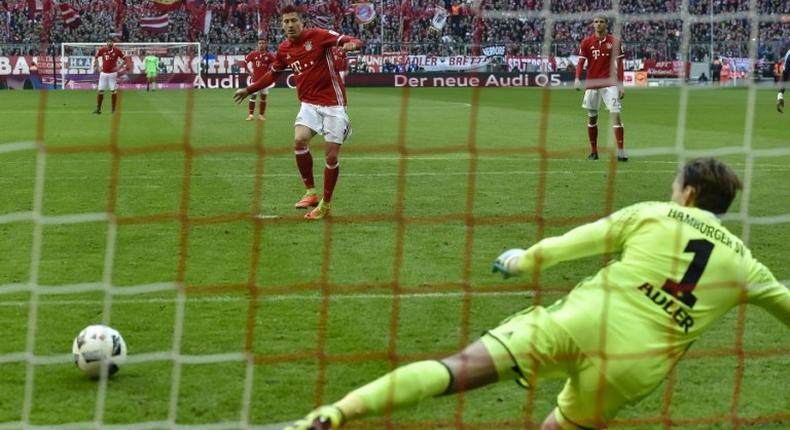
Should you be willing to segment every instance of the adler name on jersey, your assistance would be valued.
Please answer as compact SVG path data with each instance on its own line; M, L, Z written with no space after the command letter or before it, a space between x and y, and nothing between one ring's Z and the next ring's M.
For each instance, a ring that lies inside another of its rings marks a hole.
M644 283L636 289L643 292L647 298L651 300L655 305L659 307L677 323L679 327L683 329L685 333L688 333L690 327L694 326L694 319L680 304L674 300L667 294L663 292L664 290L655 287L648 283Z

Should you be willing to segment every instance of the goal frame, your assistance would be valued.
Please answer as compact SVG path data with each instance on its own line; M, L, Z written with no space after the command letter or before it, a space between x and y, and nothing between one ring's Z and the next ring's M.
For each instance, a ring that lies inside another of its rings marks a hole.
M106 45L107 42L60 42L60 61L61 89L65 89L66 77L68 68L66 64L67 57L65 52L67 47L71 46L78 47L100 47ZM127 47L162 46L172 46L177 47L192 46L196 47L197 57L202 60L201 42L155 42L145 43L141 42L137 43L133 42L120 42L113 45L120 48ZM198 66L196 75L202 79L202 68ZM92 62L92 67L95 65Z

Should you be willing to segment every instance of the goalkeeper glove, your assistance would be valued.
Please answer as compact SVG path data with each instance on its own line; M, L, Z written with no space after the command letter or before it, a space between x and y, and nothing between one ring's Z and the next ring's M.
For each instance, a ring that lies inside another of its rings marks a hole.
M498 272L502 273L505 279L519 274L518 262L521 257L526 251L524 249L516 248L515 249L511 249L504 252L496 259L493 265L492 273L496 273Z
M282 429L285 430L331 430L340 428L344 420L343 414L341 410L334 406L321 406L303 418Z
M777 107L778 112L783 113L784 107L784 102L783 93L779 92L777 95L776 109Z

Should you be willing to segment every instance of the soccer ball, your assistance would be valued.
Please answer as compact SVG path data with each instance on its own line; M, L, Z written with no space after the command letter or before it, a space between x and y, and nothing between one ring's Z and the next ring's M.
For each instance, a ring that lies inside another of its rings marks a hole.
M99 377L104 363L106 363L108 377L115 374L127 356L127 347L121 335L118 331L104 325L90 325L81 331L78 336L74 339L72 349L75 364L89 376L95 378Z

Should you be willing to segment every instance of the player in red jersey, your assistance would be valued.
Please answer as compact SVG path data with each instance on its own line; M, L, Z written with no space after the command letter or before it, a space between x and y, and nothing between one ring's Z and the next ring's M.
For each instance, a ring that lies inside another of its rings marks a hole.
M336 47L332 49L333 59L336 71L337 70L342 81L345 83L345 79L348 74L348 57L346 51Z
M97 103L97 107L93 114L101 114L104 95L104 90L110 89L112 96L112 112L114 113L116 109L117 99L117 81L118 73L124 70L126 66L125 57L122 51L116 47L111 39L108 39L105 47L100 48L94 57L101 60L96 62L96 68L101 68L98 86Z
M258 40L257 49L247 54L244 60L248 71L252 77L253 83L259 79L271 69L271 65L276 58L267 49L267 45L265 40ZM248 115L246 120L251 122L254 118L256 98L260 95L259 102L259 111L258 120L265 120L266 101L269 87L262 89L255 93L251 93L248 105Z
M623 80L624 72L623 65L624 51L621 40L608 33L608 20L606 16L598 15L593 18L593 25L594 33L581 41L580 56L576 69L575 87L578 91L581 87L580 79L584 67L587 63L587 76L585 84L585 94L583 100L582 107L588 111L588 122L587 127L591 150L588 160L598 160L597 141L598 132L597 123L598 112L602 99L610 113L617 145L617 161L628 161L628 156L624 149L623 137L624 131L620 116L621 106L620 100L624 97Z
M237 90L233 97L238 104L249 95L274 83L277 76L287 68L292 69L301 107L295 121L294 132L294 147L297 166L307 191L295 205L296 209L317 206L305 215L306 219L312 220L324 218L329 215L332 195L339 175L339 164L338 157L341 145L352 132L346 109L347 102L344 83L339 77L332 58L331 48L336 46L345 51L360 49L364 44L356 38L317 28L305 29L301 9L290 4L281 10L282 25L287 38L279 47L270 71L245 89ZM315 190L313 174L313 163L308 144L315 134L323 134L325 142L324 194L320 202Z

